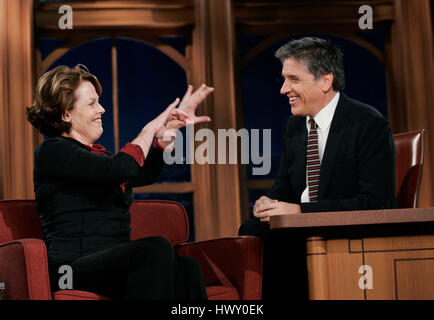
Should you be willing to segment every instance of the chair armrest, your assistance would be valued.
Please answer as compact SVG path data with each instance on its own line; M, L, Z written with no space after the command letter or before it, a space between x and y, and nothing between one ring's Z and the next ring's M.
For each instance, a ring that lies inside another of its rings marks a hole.
M50 289L47 256L45 244L41 239L22 239L0 244L0 281L5 283L6 300L51 300L51 294Z
M260 238L249 236L242 236L238 237L224 238L197 242L179 244L174 247L177 254L183 256L189 256L195 258L200 264L206 286L222 285L236 288L242 300L250 300L261 299L262 281L262 242Z

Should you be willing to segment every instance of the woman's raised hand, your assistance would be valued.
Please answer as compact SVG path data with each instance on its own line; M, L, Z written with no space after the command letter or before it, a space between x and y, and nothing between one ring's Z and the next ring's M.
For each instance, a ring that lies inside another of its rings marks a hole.
M214 88L202 84L197 90L193 92L193 86L189 85L187 90L182 100L178 98L171 104L158 116L147 124L136 138L131 142L141 146L146 157L152 141L155 136L158 138L158 142L164 147L169 146L173 146L173 142L176 135L176 130L185 126L188 124L193 124L212 121L209 116L196 116L195 112L199 104L204 101L209 94L214 91ZM179 108L175 108L179 105Z
M210 93L214 91L214 88L206 86L205 84L202 84L197 90L193 92L193 86L189 85L187 90L179 106L179 110L183 111L188 115L187 124L194 124L204 122L208 122L212 120L207 116L196 116L195 111L198 106Z

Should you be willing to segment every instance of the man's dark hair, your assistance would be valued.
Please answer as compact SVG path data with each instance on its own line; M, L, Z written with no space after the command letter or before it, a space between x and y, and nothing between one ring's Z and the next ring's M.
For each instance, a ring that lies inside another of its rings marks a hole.
M293 40L280 47L275 53L275 57L279 59L283 64L286 59L291 58L295 58L300 63L305 63L309 72L313 74L315 80L328 73L333 73L333 82L332 86L335 91L340 91L344 89L345 85L345 79L343 63L343 55L341 50L337 46L332 45L330 41L314 37L304 37L304 38Z

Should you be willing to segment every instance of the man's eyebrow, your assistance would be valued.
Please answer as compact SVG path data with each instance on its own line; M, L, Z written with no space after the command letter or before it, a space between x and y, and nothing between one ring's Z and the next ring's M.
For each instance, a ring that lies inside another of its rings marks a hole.
M289 78L294 79L299 79L299 77L295 75L291 74L283 74L283 72L281 75L284 79L285 77Z

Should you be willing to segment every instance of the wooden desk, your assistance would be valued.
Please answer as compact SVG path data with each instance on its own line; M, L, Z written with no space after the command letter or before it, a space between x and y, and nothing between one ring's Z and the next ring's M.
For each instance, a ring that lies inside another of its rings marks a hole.
M419 208L417 209L402 209L312 213L273 217L269 223L274 232L286 232L291 229L303 232L307 238L307 257L309 280L309 291L310 299L350 299L354 300L401 299L434 299L434 208Z

